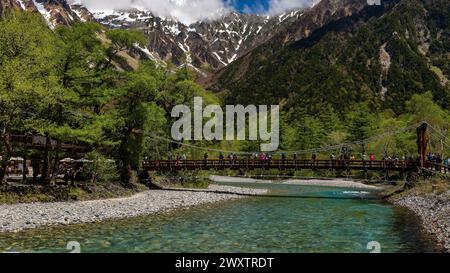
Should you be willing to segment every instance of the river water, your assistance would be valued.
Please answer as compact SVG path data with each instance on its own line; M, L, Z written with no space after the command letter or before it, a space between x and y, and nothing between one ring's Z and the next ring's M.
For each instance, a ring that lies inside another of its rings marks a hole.
M259 184L252 187L271 188L270 195L263 197L252 197L163 214L130 219L93 224L86 224L63 227L48 228L11 234L0 234L0 251L37 252L68 252L66 246L69 241L79 242L82 252L249 252L253 253L268 252L290 252L299 253L324 252L367 253L369 241L381 247L381 252L432 252L436 250L432 240L421 232L417 218L407 210L393 206L374 197L373 193L351 189L275 184Z

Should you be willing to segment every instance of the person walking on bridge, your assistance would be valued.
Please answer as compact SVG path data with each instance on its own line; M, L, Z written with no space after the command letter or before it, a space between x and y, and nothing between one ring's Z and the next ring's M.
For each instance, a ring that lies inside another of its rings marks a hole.
M179 167L181 162L181 155L179 154L177 154L176 161L176 166Z
M317 156L314 152L314 154L312 154L312 166L315 167L316 165Z
M204 166L207 167L208 165L208 156L209 158L208 153L205 153L204 156Z
M435 171L436 171L440 173L441 171L441 165L443 161L440 155L437 155L435 160L436 164L436 166Z
M281 154L282 166L285 167L286 163L286 154L284 153Z
M259 155L259 159L260 163L261 166L265 165L266 157L266 156L262 151Z
M372 163L376 160L375 154L371 153L369 157L369 162L370 160L369 164L371 168L372 167Z
M228 156L228 158L230 166L234 165L233 164L233 155L231 152Z
M173 156L171 152L169 152L167 157L168 161L169 168L171 168L173 163Z
M219 163L222 167L224 164L224 158L225 158L223 153L221 152L219 156Z
M257 162L258 158L258 153L254 153L252 156L252 163L254 166Z
M333 168L335 165L336 156L333 154L330 155L331 167Z
M187 157L186 153L183 153L182 158L184 163L183 163L186 168L187 165Z
M422 158L420 154L419 154L416 159L416 164L418 168L421 168L422 166Z

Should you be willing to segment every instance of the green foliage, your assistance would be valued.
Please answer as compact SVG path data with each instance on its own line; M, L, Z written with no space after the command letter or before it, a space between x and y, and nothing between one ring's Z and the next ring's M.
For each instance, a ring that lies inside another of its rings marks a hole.
M347 114L346 118L346 122L347 132L349 133L348 140L352 141L356 141L366 139L373 135L374 129L377 125L377 116L373 114L373 113L370 109L367 104L361 103L363 104L357 104L353 106L351 111Z
M137 171L143 158L154 145L148 135L150 131L164 136L168 132L167 117L167 101L183 103L195 95L206 95L204 90L191 82L192 75L185 71L170 76L152 63L142 63L137 71L122 72L115 67L121 52L131 49L137 44L146 44L142 31L106 30L106 37L102 26L92 23L80 23L69 27L59 26L52 32L40 15L28 12L16 12L0 20L0 120L2 130L0 149L6 162L13 152L13 148L6 140L10 134L42 135L55 140L59 143L70 142L114 151L122 170L129 167ZM62 150L58 149L55 153L45 149L41 156L44 160L44 179L56 170L50 168L50 159L57 161ZM93 180L107 180L102 173L104 168L108 168L98 154L89 154L99 161L100 174L94 175ZM179 93L184 94L182 99L171 99ZM167 90L164 100L162 94L163 89ZM0 167L0 171L4 171L5 167Z
M326 133L322 122L317 118L309 116L301 116L291 123L282 122L281 129L282 130L280 139L282 144L282 149L289 151L294 151L310 149L320 147L324 141L326 136Z
M48 28L42 17L31 13L13 12L0 21L0 125L1 129L0 136L0 148L3 152L3 159L0 166L0 181L3 180L8 159L12 156L13 148L8 139L12 132L27 134L32 134L37 132L47 135L51 134L54 128L54 122L60 115L54 113L62 113L61 105L69 101L73 98L71 93L64 91L56 74L59 56L58 52L59 41Z
M151 111L156 109L149 104L156 98L157 94L161 87L163 73L152 63L143 63L137 71L128 72L124 84L119 86L116 93L117 106L112 116L116 121L116 125L117 130L115 133L120 142L117 153L120 163L122 180L130 180L129 171L138 169L143 157L145 144L145 140L148 135L150 127L149 123Z
M146 39L143 32L138 30L131 30L116 29L112 30L108 30L107 33L107 37L111 42L113 49L119 51L128 49L132 48L135 44L141 45L145 45Z
M55 54L58 42L54 37L41 18L35 15L27 13L17 13L6 18L0 22L0 123L9 128L15 126L23 129L35 127L41 128L46 126L37 116L46 109L48 105L55 106L70 96L63 93L57 78L53 74L56 68Z
M109 159L97 151L93 150L86 155L86 159L92 162L86 165L86 169L85 171L92 183L100 182L100 183L116 181L117 179L117 174L115 162L113 160Z
M429 58L436 60L448 60L448 56L444 56L441 50L430 51L426 57L421 50L422 45L421 28L431 28L434 32L429 39L437 44L448 43L448 19L444 19L449 7L441 1L411 1L402 1L394 9L387 8L386 12L382 13L374 7L332 23L311 33L309 37L281 47L279 43L284 38L283 33L253 51L247 56L236 61L220 73L217 85L220 90L228 90L225 100L227 103L254 104L282 103L288 110L294 108L302 113L315 116L329 106L339 115L344 115L351 110L354 104L365 103L373 110L392 109L397 115L405 112L405 103L415 94L421 94L431 90L435 99L441 107L448 108L450 101L450 94L448 86L443 86L435 73L430 70ZM388 71L383 71L379 53L383 46L389 55L391 63ZM447 79L450 75L445 73L445 64L440 64ZM426 11L433 11L434 18L429 15ZM382 95L383 87L387 88L387 93Z
M207 171L202 171L198 172L196 171L192 172L188 171L185 171L180 174L180 177L182 177L182 186L186 188L203 189L205 189L209 187L210 183L209 177L210 173Z

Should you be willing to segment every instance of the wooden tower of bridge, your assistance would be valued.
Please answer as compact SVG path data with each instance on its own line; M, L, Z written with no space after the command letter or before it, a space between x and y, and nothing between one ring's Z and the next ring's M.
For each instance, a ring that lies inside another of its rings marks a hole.
M420 155L421 161L421 167L425 167L425 165L427 158L427 149L429 140L427 134L427 132L428 124L424 123L422 125L417 128L417 139L418 155Z

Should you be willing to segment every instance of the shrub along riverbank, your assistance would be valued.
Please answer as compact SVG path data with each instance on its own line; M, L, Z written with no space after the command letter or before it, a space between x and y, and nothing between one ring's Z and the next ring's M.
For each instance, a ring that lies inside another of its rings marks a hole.
M0 187L0 204L28 203L41 202L46 203L50 202L73 201L80 201L106 199L131 196L148 188L139 184L135 184L131 187L124 187L121 183L112 182L110 183L79 183L75 185L67 186L57 185L59 186L25 185L16 184L12 185L5 185Z

